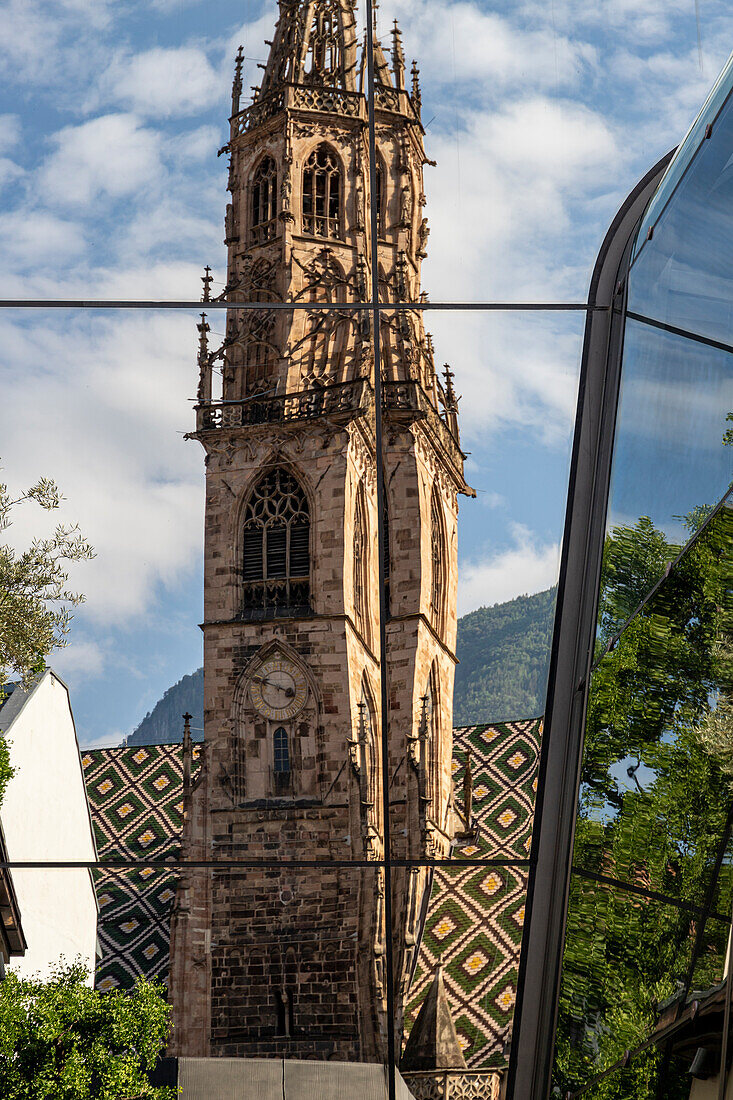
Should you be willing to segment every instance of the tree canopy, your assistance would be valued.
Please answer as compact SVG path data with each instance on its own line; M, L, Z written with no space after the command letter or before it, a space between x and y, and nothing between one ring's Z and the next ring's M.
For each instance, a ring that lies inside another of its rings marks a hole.
M170 1010L163 985L139 979L131 991L102 993L87 986L85 967L77 963L57 969L49 981L22 979L10 970L0 985L0 1077L3 1100L174 1100L176 1089L151 1085L148 1076L165 1044L170 1028Z
M64 645L71 618L70 608L82 602L84 596L67 588L69 563L91 558L95 553L76 525L58 524L51 536L34 538L26 550L18 551L8 543L0 544L0 686L14 675L26 686L45 668L45 659L53 649ZM0 483L0 537L5 536L12 525L15 509L30 502L49 512L58 509L63 498L55 482L42 478L28 489L14 496L5 484Z

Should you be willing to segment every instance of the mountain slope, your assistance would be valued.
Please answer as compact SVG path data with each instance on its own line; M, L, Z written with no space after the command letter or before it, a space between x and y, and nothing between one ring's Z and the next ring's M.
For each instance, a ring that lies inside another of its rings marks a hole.
M479 609L464 616L458 622L457 653L460 661L456 673L454 696L454 726L540 716L544 710L556 592L554 588L529 596L520 596L510 601Z
M546 591L477 610L459 619L457 650L460 661L456 673L454 697L454 726L540 716L543 711L556 592L554 588ZM191 712L195 739L200 739L203 725L203 670L199 669L172 686L127 739L127 744L153 744L180 740L182 735L182 713Z
M188 711L192 716L193 739L200 740L203 736L203 669L200 668L193 673L185 676L167 690L161 698L126 740L127 745L140 744L157 744L182 740L183 722L182 715Z

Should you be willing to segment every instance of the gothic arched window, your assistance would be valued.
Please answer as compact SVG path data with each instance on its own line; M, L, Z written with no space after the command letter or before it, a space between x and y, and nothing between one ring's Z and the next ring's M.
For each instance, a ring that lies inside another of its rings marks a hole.
M387 615L390 616L390 584L391 562L389 514L386 486L385 485L383 496L383 526L382 567L385 597L385 607Z
M302 201L303 233L317 237L337 238L341 236L340 222L341 196L341 170L337 156L328 144L322 143L310 154L305 163L303 174L303 197Z
M368 625L366 601L366 590L368 582L368 562L366 520L363 482L357 488L354 515L353 555L353 598L356 622L362 634L368 640Z
M439 790L440 735L439 692L439 684L437 668L434 663L430 672L424 701L425 707L426 730L425 761L427 796L432 805L432 812L434 820L438 814L437 802Z
M288 734L284 727L279 727L273 733L273 771L276 791L290 788L291 774L290 748Z
M274 238L276 234L277 200L277 168L273 157L266 156L261 161L253 177L252 192L252 235L254 243L261 243Z
M243 613L251 619L264 615L288 614L307 610L309 605L310 543L310 519L307 499L295 476L281 468L274 468L257 482L245 505L243 520L243 574L244 586Z
M434 490L431 496L431 516L430 539L431 567L430 612L436 630L442 634L444 627L445 585L445 542L443 528L442 512L438 493Z

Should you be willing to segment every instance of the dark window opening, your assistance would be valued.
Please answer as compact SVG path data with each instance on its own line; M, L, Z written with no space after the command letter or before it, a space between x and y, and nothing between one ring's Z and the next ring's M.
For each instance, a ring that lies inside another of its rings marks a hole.
M437 495L433 493L431 501L431 596L430 601L431 613L436 629L440 632L443 627L443 615L445 582L444 573L444 543L442 531L442 520L439 502Z
M265 157L258 167L253 179L252 194L252 234L254 243L262 243L275 237L277 224L277 170L275 162L272 157Z
M385 226L384 217L384 180L382 168L379 163L376 167L376 204L377 236L383 239Z
M242 611L245 618L270 617L282 614L303 614L309 612L310 536L310 521L308 503L301 486L289 472L276 467L256 484L245 507L243 526L243 569L244 595Z
M335 154L327 144L321 144L311 153L306 162L303 175L303 234L338 239L341 235L340 217L341 197L341 174L339 164Z
M291 766L288 733L282 726L274 731L273 742L273 770L276 790L281 791L289 789L291 784Z

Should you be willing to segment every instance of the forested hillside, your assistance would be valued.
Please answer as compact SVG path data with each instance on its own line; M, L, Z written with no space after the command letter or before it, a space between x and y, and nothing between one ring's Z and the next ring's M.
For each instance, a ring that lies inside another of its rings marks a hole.
M456 675L454 699L454 726L535 717L543 713L555 596L554 589L479 609L459 619L457 650L460 662ZM181 740L182 733L182 713L191 712L195 739L200 739L203 725L203 670L199 669L173 685L128 738L127 744L149 744Z
M539 716L543 714L556 591L554 587L546 591L476 610L458 620L457 652L460 662L456 674L454 698L454 726Z

